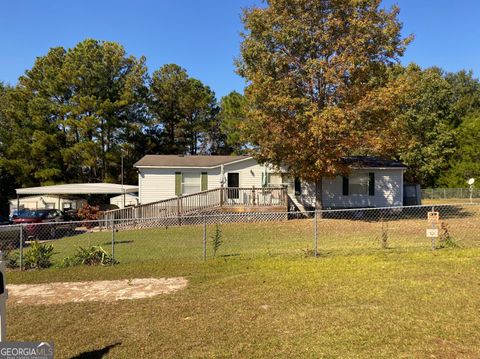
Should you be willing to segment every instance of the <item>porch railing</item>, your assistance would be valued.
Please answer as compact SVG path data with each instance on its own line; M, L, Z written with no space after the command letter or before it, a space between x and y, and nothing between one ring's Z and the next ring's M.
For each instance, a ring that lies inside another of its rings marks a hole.
M286 187L282 186L283 187L239 188L226 187L213 189L192 194L184 195L168 199L104 212L102 216L102 220L121 220L151 218L161 218L178 216L192 214L197 212L220 207L235 207L242 206L246 207L255 206L287 206L288 202L287 191Z

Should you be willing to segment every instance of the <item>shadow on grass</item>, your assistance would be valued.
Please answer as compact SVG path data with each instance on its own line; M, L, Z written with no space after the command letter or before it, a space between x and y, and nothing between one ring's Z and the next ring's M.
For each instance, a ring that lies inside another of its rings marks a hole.
M234 253L236 254L228 254L217 256L219 257L224 258L233 257L237 257L241 255L238 253Z
M72 359L100 359L104 357L111 349L119 345L121 345L121 342L116 342L118 343L111 344L103 348L86 352L81 353L78 355L71 358Z
M424 219L426 220L428 211L429 213L433 209L439 212L442 219L466 218L474 216L477 213L469 211L473 207L462 205L432 205L419 207L415 206L398 208L384 208L380 209L370 208L343 210L326 211L322 213L321 218L324 219L333 219L357 221L370 222L394 221Z
M115 244L127 244L135 242L132 240L124 240L122 241L115 241ZM111 245L112 242L106 242L101 245L107 246L105 245Z

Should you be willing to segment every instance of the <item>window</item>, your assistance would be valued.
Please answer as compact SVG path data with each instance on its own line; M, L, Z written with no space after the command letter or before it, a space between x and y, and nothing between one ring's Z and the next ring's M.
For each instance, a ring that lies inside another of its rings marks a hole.
M189 194L196 193L201 191L201 178L200 173L182 173L182 194Z
M283 181L282 180L282 175L277 173L268 173L267 176L268 186L278 186L282 185Z
M369 182L369 178L368 173L354 173L349 176L349 194L352 195L368 195Z
M45 208L48 209L54 209L55 207L55 203L45 203Z
M344 196L353 195L364 195L375 196L375 173L353 173L347 177L343 177L343 189L342 193Z

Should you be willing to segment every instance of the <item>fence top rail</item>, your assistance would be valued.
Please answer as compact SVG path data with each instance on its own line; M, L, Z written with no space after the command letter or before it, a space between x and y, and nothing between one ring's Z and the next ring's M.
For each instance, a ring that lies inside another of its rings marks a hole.
M367 208L343 209L327 209L315 211L314 210L303 212L275 211L275 212L268 211L260 212L226 213L204 214L191 215L169 216L160 218L156 217L152 217L137 219L132 218L126 219L108 219L86 220L59 222L29 223L14 224L2 226L0 228L1 229L36 226L45 226L74 225L81 227L87 226L90 224L95 224L98 226L103 226L110 225L112 221L117 223L120 222L152 221L159 220L194 218L213 218L229 216L230 217L240 217L260 215L268 215L272 216L279 215L296 215L300 216L306 213L311 214L320 213L318 214L339 213L345 213L357 211L374 211L391 210L414 209L427 209L440 207L450 209L463 206L474 207L480 207L480 203L468 203L452 204L447 204L424 205L408 206L387 207Z
M435 210L439 207L451 209L463 206L476 207L480 207L480 203L465 203L453 204L448 204L423 205L407 206L384 207L366 208L336 209L313 210L302 212L280 211L273 211L275 212L268 211L231 213L189 214L168 216L159 218L157 217L149 217L133 219L112 219L116 222L139 222L146 221L188 219L214 218L231 217L250 217L258 215L267 215L271 216L280 215L289 215L302 216L305 214L309 214L313 215L316 213L320 214L339 213L349 213L363 211L373 212L377 211L396 210L411 210L430 209L434 208Z

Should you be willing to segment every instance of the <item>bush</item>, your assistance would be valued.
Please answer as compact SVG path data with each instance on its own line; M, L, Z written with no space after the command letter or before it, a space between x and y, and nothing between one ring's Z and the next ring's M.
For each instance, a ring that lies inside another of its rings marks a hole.
M101 211L100 210L98 206L91 206L87 204L84 204L78 211L78 216L84 223L87 228L91 228L96 226L97 224L96 220L97 220L102 217L101 216L103 212Z
M91 266L96 265L110 265L119 263L113 257L100 246L92 246L87 248L79 247L76 253L71 257L67 257L63 259L61 267L66 267L80 265L87 265Z
M6 267L12 269L20 268L19 267L19 252L3 251L3 258L6 263Z
M51 257L52 259L54 249L52 245L48 244L40 244L37 239L32 245L29 250L25 252L24 257L24 269L42 269L47 268L52 266Z
M450 233L448 226L445 222L442 222L441 225L440 244L440 248L454 248L459 247L457 243Z
M88 204L85 203L78 211L78 215L80 219L85 220L96 220L100 218L101 212L98 206L92 206Z

